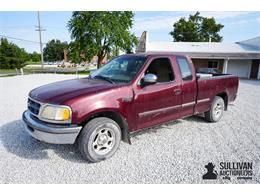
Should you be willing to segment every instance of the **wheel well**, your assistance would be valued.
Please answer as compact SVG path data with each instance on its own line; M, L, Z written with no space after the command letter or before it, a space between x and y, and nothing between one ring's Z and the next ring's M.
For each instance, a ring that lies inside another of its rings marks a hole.
M106 117L111 119L115 121L119 126L121 130L122 135L122 139L123 141L128 143L131 144L130 138L129 134L128 125L126 121L121 115L116 112L112 111L108 111L104 112L96 113L87 118L82 124L82 126L84 126L91 120L98 117Z
M224 100L225 106L225 112L227 110L228 104L228 97L226 92L223 92L216 95L220 97Z

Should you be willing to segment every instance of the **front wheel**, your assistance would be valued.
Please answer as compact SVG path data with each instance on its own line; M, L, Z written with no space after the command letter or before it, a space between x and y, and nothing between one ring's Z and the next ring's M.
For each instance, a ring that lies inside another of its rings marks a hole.
M79 138L79 150L84 159L85 159L92 162L98 162L109 158L114 155L114 154L118 148L121 140L121 131L119 126L116 122L111 119L104 117L99 117L93 119L84 126L86 127L83 128Z
M211 107L209 111L205 112L205 117L207 121L212 122L217 122L222 118L224 111L225 104L223 99L221 97L217 96L216 96L213 101Z

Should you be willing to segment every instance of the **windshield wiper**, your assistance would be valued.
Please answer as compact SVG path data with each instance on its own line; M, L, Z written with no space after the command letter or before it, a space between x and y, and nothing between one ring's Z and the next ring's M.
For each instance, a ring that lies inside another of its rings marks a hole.
M106 77L101 75L97 75L92 78L94 78L101 79L109 82L113 84L115 83L113 80L108 77Z

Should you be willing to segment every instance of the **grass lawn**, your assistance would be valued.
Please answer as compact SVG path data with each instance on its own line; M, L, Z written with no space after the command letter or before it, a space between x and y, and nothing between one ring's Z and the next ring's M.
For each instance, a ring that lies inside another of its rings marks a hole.
M0 73L12 73L17 71L14 69L0 69Z
M44 67L42 70L41 66L37 65L38 66L28 65L24 67L23 68L24 74L28 74L45 73L62 74L76 74L76 70L74 69L64 68L48 67ZM0 77L13 76L17 74L15 69L0 69ZM78 70L78 74L83 75L89 75L91 71L87 70L79 71ZM20 73L20 69L18 69L19 74Z
M15 69L0 69L0 77L16 76L15 75L17 74Z
M30 65L40 65L41 63L41 61L35 62L31 61L27 61L26 63L25 61L25 64Z

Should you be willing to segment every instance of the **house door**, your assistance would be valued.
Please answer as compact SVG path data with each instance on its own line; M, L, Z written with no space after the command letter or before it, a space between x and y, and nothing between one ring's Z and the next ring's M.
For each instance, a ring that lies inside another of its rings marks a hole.
M258 75L259 67L259 62L260 64L259 60L252 60L251 72L250 73L250 78L255 79L257 79Z

